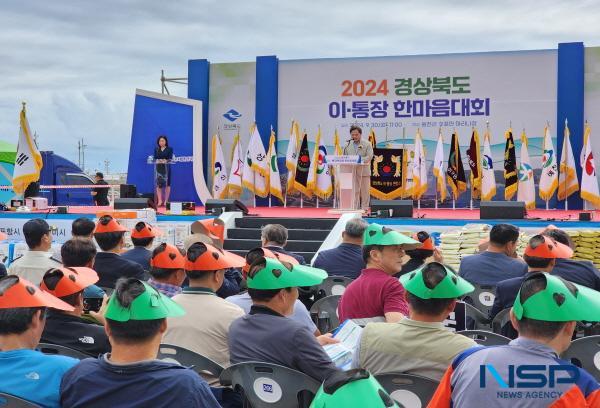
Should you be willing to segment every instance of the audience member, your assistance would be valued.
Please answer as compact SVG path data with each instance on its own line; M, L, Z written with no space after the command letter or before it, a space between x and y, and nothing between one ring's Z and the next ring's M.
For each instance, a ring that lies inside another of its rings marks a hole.
M166 407L176 406L187 407L220 407L206 382L193 370L177 364L156 360L163 334L167 329L167 318L185 315L183 309L169 298L161 294L149 285L135 278L121 278L116 283L116 288L106 309L106 330L113 350L96 359L86 359L65 374L61 386L61 403L64 408L89 406Z
M330 276L343 276L354 279L360 274L361 270L365 268L365 264L362 258L362 246L363 234L369 223L358 217L350 220L346 223L344 231L342 233L342 242L338 247L319 252L313 264L314 267L326 270Z
M72 238L82 238L93 239L93 235L95 228L95 223L89 218L85 217L81 217L73 221L72 226L72 230L71 232Z
M150 271L150 260L152 253L151 249L155 238L161 234L160 230L144 222L138 222L131 231L131 240L134 246L134 248L122 254L123 258L139 264L143 267L145 271Z
M411 250L406 250L405 253L409 256L409 260L402 266L402 271L394 276L399 277L407 273L417 269L424 265L429 258L436 262L443 264L443 258L440 251L434 246L433 238L425 231L421 231L413 235L413 239L422 243L422 247Z
M333 407L356 408L381 408L400 407L375 378L367 370L361 369L353 369L346 371L339 371L327 378L319 389L314 399L311 404L311 408L329 408Z
M91 240L83 238L72 238L64 243L61 247L61 258L65 267L87 267L93 269L97 252L96 246L94 244Z
M170 244L162 243L153 250L150 263L151 267L150 272L151 277L148 282L152 286L160 292L168 297L172 297L182 292L181 286L186 278L185 271L185 259L178 248Z
M367 267L361 271L361 275L348 286L342 296L338 308L339 318L341 322L347 319L367 319L391 322L397 322L409 313L403 287L395 276L401 269L405 249L419 248L422 244L396 231L377 224L370 224L364 233L363 250L363 258Z
M60 407L59 388L64 373L80 361L69 357L50 355L45 355L35 350L44 329L46 307L67 311L72 311L73 307L47 293L40 290L30 282L18 276L8 276L0 280L0 351L0 392L10 394L45 407Z
M354 357L355 366L367 369L375 375L388 372L399 372L424 376L439 381L449 365L460 352L477 345L472 339L449 331L443 323L454 310L457 299L474 290L473 286L440 263L432 262L417 270L404 275L400 279L405 289L409 307L409 315L395 324L379 323L368 323L362 332L358 350Z
M524 262L516 258L516 251L519 234L518 228L509 224L495 224L490 231L490 238L488 248L483 252L463 258L459 268L459 275L473 284L484 285L494 285L503 280L517 277L521 277L527 272L527 267Z
M122 277L130 277L144 280L145 274L143 267L136 263L123 258L120 253L124 245L124 236L127 229L118 223L114 218L109 215L100 217L97 223L94 235L96 241L103 252L99 252L96 256L95 260L94 267L100 278L98 286L110 288L114 288L115 282Z
M7 275L7 271L5 266L3 262L4 261L0 259L0 278L1 278ZM0 241L3 241L7 239L7 235L2 232L0 232Z
M283 225L277 224L267 224L261 228L261 246L266 248L274 252L282 253L293 257L302 265L307 264L303 256L285 250L284 247L286 246L288 238L288 230Z
M510 313L511 322L519 333L519 337L505 346L471 348L460 354L448 368L429 404L432 407L477 407L484 406L507 407L523 406L534 407L600 407L600 385L588 372L558 357L569 347L577 321L600 321L600 293L564 280L546 273L530 273L524 281ZM512 388L515 379L508 373L515 369L522 374L523 383L534 384L535 388ZM539 367L543 373L536 375L526 367ZM546 381L544 374L550 372L550 380ZM559 379L555 381L554 373L558 373Z
M337 369L321 345L338 342L327 335L315 337L311 331L293 319L285 318L292 314L295 302L298 298L298 286L310 286L320 284L328 274L323 270L301 265L295 265L268 258L262 258L253 263L248 273L248 291L253 302L250 313L239 318L232 323L229 330L229 342L230 358L232 364L250 361L268 362L285 366L304 373L320 382L337 370Z

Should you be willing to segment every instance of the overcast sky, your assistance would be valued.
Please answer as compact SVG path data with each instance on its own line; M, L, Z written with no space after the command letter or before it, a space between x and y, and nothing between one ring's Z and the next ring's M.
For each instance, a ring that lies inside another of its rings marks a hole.
M0 7L0 74L2 91L0 95L0 139L16 143L18 136L18 114L22 101L27 101L30 125L37 134L40 148L54 151L77 162L77 139L84 138L88 147L86 153L86 168L103 170L105 158L110 160L110 171L126 171L131 129L135 87L160 92L160 70L164 68L168 76L187 76L187 59L206 58L212 62L253 61L257 55L276 55L281 59L393 55L555 48L558 42L583 41L587 47L600 45L600 1L554 1L536 2L512 1L480 2L456 0L452 1L349 0L339 1L201 1L113 0L91 1L59 0L23 1L3 0ZM186 96L185 85L170 85L171 94Z

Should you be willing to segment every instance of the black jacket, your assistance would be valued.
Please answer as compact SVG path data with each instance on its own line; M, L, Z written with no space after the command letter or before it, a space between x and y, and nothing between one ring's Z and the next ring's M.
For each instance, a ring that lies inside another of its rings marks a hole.
M280 253L291 256L296 259L299 263L303 265L307 263L303 256L295 254L295 253L287 251L284 248L276 246L267 246L264 248L266 248L274 252Z
M342 243L338 247L320 252L312 266L326 270L330 276L344 276L353 279L357 278L360 274L361 270L365 268L365 264L362 257L362 249L360 245L346 243Z
M114 288L117 280L122 277L131 277L143 280L145 279L145 272L142 266L136 263L126 259L114 253L106 252L99 252L96 256L94 264L94 269L98 274L100 279L95 285L102 287Z
M150 263L152 252L144 247L134 247L134 248L122 254L122 258L126 259L139 264L145 269L143 270L150 271Z

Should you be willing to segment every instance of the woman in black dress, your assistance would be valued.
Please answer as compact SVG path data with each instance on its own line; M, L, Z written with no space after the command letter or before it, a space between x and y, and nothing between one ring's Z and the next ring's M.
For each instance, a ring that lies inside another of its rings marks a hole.
M171 181L171 171L169 161L173 159L173 149L168 144L168 138L164 135L162 135L157 138L157 146L154 152L154 158L156 162L156 186L157 206L165 206L167 201L169 200ZM164 187L164 195L162 194Z

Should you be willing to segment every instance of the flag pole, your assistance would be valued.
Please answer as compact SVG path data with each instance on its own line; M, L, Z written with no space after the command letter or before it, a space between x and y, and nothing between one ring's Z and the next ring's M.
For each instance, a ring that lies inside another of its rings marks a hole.
M567 176L565 175L564 179L565 179L564 183L565 201L564 205L565 211L568 211L568 204L567 183ZM565 128L562 132L566 133L565 131L568 127L568 120L569 119L565 118ZM567 147L567 145L564 140L564 136L563 138L563 146ZM562 151L563 155L565 154L564 150L563 152ZM559 164L559 170L560 168L560 162ZM568 140L570 146L570 139L569 141ZM566 160L568 160L568 156L567 158ZM566 161L565 162L566 165Z
M405 135L406 129L407 128L403 127L402 132L402 148L404 155L402 156L406 155L405 142ZM405 184L402 190L402 199L406 198L405 197L406 190L406 186ZM400 165L403 170L403 163L400 164ZM403 175L403 179L407 179L404 177Z

